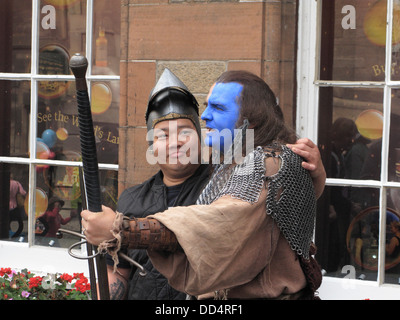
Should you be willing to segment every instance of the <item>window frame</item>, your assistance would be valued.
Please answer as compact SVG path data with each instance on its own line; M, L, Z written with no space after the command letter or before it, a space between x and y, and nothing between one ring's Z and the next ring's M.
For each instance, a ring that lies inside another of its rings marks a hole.
M386 72L384 81L379 82L367 81L329 81L319 80L319 59L321 36L320 38L322 7L321 0L298 1L299 8L298 31L297 66L297 104L296 125L297 133L302 137L307 137L316 142L318 141L319 91L321 87L376 88L383 88L383 105L384 121L382 145L381 181L327 178L326 186L374 187L380 189L380 199L379 208L380 212L379 251L378 273L376 281L360 281L343 275L345 279L329 277L325 277L320 291L322 298L341 299L357 299L357 295L362 299L375 297L389 299L400 290L400 286L392 284L384 283L385 277L385 252L386 230L386 215L381 213L386 211L387 192L391 188L400 188L400 183L388 180L388 162L391 107L391 94L393 89L400 88L400 81L391 81L391 72ZM385 70L391 70L387 66L392 66L392 42L393 12L393 0L387 0L387 30L386 35ZM342 289L350 289L345 291Z
M41 14L41 0L32 0L32 19L31 42L31 68L30 73L4 73L0 72L0 80L17 81L30 81L31 88L30 97L29 142L29 146L30 154L29 158L11 157L0 156L0 163L19 164L29 165L29 194L35 194L36 184L36 166L40 164L56 166L66 166L83 167L82 162L74 162L68 161L36 159L37 116L38 110L38 82L46 80L74 80L74 75L43 75L38 73L39 59L39 33ZM6 257L8 252L12 257L15 249L21 250L20 256L25 258L16 258L15 261L10 261L11 264L16 265L22 264L21 269L37 263L27 257L35 257L33 260L50 255L59 255L59 259L52 260L51 265L61 268L54 271L64 270L68 267L75 271L82 270L83 264L78 262L77 259L69 259L66 248L51 248L34 245L34 223L33 214L28 214L28 239L27 243L12 242L4 240L0 240L0 248ZM85 47L87 60L92 62L93 50L93 28L94 0L86 0L86 42ZM92 81L120 81L120 75L92 75L92 64L89 62L86 78L89 90L89 98L91 94L90 90ZM118 164L99 163L99 170L107 170L118 171ZM35 197L29 197L29 211L32 212L32 208L35 208ZM80 250L84 253L84 247Z

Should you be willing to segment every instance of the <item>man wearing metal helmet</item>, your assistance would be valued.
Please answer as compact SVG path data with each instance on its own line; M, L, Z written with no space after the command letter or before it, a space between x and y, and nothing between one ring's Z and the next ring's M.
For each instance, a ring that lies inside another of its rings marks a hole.
M163 211L174 206L186 206L195 203L209 176L208 167L199 160L200 152L200 128L198 104L195 98L181 81L169 69L165 69L150 95L146 115L149 145L148 158L154 158L154 163L160 167L160 171L142 184L129 188L122 193L118 201L118 211L131 218L142 218L154 213ZM159 300L186 299L186 294L175 290L168 283L167 279L156 270L149 259L146 250L135 249L129 251L129 256L140 264L146 269L147 275L142 277L139 269L132 268L129 263L121 259L119 264L118 273L114 273L110 262L108 275L110 284L110 294L113 299L146 299ZM192 143L194 147L181 152L184 144ZM193 161L183 161L189 158Z

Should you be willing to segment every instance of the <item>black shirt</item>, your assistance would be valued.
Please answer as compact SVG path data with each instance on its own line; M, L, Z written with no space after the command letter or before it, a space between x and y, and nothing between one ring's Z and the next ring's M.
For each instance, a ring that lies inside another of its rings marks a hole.
M182 184L181 184L169 187L166 187L167 201L168 207L174 207L175 203L184 183Z
M163 175L161 171L140 185L129 188L124 191L119 198L117 211L125 214L126 216L139 218L167 210L170 206L187 206L195 204L199 196L209 179L209 166L204 164L199 167L194 174L180 185L167 188L163 182ZM143 277L139 274L139 270L133 266L129 287L128 300L144 299L158 300L185 299L187 294L177 291L168 285L168 280L155 269L147 255L146 250L139 250L135 249L128 252L129 256L143 266L147 270L147 275ZM125 261L120 261L119 267L132 267Z

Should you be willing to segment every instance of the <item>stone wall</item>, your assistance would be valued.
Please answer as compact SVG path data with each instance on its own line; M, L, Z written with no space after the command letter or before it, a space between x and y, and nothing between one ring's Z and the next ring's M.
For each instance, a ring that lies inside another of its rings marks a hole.
M295 60L297 1L264 1L244 2L232 1L122 0L121 57L121 82L119 166L119 191L142 182L159 170L146 163L145 153L148 146L146 139L145 114L149 93L166 66L183 81L197 98L202 110L209 88L222 72L233 69L243 69L248 70L264 78L278 96L287 121L293 122L295 86Z

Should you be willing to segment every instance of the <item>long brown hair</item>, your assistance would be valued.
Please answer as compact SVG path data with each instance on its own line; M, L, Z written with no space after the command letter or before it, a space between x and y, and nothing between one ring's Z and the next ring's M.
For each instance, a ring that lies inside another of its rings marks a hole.
M243 87L238 103L241 107L240 114L237 124L237 128L243 124L244 119L248 120L250 124L250 128L254 129L254 146L265 146L270 144L275 141L283 143L294 143L297 138L295 132L285 124L283 113L272 90L261 78L247 71L226 71L218 78L216 82L224 83L235 82L241 84Z

